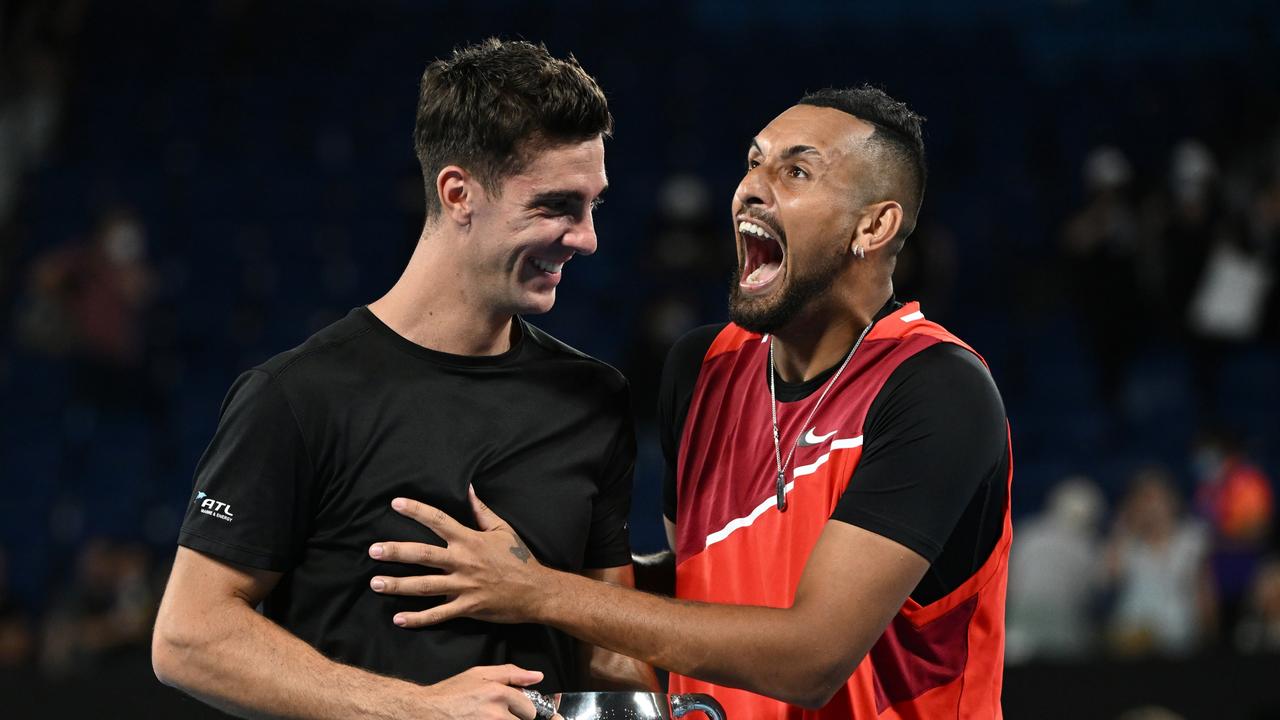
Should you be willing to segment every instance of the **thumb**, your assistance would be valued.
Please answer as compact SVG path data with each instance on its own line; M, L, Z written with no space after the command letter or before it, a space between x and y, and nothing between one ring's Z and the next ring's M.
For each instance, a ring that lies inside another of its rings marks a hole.
M469 498L478 526L481 531L487 531L501 527L506 527L507 523L503 519L498 516L481 501L476 494L473 486L469 485L468 490Z

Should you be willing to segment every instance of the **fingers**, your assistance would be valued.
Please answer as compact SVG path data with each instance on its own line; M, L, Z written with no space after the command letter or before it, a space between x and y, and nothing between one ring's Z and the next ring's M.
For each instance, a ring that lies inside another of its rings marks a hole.
M523 687L535 684L543 680L544 674L540 671L523 669L513 664L490 666L478 666L471 669L483 679L515 687Z
M508 709L511 713L522 720L537 720L537 709L533 701L525 693L518 689L508 687L504 689L503 696L507 703Z
M401 542L380 542L371 546L369 550L370 557L385 562L393 562L419 565L447 570L452 570L455 566L451 563L449 552L446 548L423 543Z
M470 530L439 509L414 500L403 498L397 498L392 501L392 508L401 514L411 518L434 531L447 542L460 536Z
M473 486L469 484L468 489L469 498L473 512L480 530L485 531L491 530L498 527L504 527L508 524L492 511L480 500L476 494Z
M463 589L469 586L451 575L431 575L429 576L404 577L376 576L370 580L370 588L379 594L424 597L460 594Z
M395 625L409 629L428 627L456 618L466 616L468 606L463 605L460 600L456 599L427 610L412 612L402 612L395 615L392 620Z

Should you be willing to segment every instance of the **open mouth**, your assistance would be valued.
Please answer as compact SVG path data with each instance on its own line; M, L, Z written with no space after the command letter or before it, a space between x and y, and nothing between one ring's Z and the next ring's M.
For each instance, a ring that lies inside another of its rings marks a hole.
M557 262L535 258L530 258L530 262L535 268L543 273L550 275L555 275L560 273L565 263L566 262Z
M785 251L782 244L770 229L763 225L749 220L741 220L737 228L743 242L743 265L740 277L740 286L749 289L760 289L771 283L780 273L785 255Z

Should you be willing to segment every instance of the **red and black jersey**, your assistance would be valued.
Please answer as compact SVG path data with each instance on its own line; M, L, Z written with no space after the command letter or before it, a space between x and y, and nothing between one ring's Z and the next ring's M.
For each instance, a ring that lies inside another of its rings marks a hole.
M677 525L677 597L719 603L790 607L808 556L827 521L833 518L856 524L900 542L952 572L916 589L845 686L823 709L811 711L748 692L672 675L672 692L708 692L719 698L732 718L873 718L998 717L1002 669L1004 602L1010 530L1008 504L1011 463L1002 405L988 374L968 346L922 315L917 304L888 305L806 428L802 427L818 395L779 404L778 417L784 456L797 436L803 438L787 471L787 511L777 510L770 396L767 381L768 339L730 324L720 331L703 354L679 438L674 492L669 492L667 511ZM973 418L941 412L927 398L967 394ZM912 375L911 368L928 355L946 360L928 375ZM964 381L946 385L947 368L955 368Z

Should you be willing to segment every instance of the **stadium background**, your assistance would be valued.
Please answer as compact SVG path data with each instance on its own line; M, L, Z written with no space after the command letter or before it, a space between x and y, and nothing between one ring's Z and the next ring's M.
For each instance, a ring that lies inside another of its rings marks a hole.
M1044 570L1048 591L1079 614L1062 640L1012 631L1005 712L1016 717L1280 717L1280 611L1272 492L1280 475L1280 294L1271 289L1280 243L1280 4L1237 0L1056 0L916 3L758 2L479 3L17 0L0 5L0 551L0 694L20 716L67 717L89 707L109 717L203 715L203 708L154 682L147 659L147 634L197 460L214 429L220 400L235 375L382 293L399 274L420 228L422 183L410 143L418 78L428 60L491 34L545 42L555 54L573 52L606 90L617 127L606 154L612 188L596 219L601 249L567 271L555 310L532 321L630 376L642 442L632 529L638 551L662 546L658 507L661 458L652 428L655 387L664 351L683 330L722 318L732 252L728 206L750 136L808 89L872 81L925 114L931 177L920 225L898 270L898 288L988 358L1012 419L1016 467L1014 518L1051 550L1021 563ZM1135 583L1109 561L1150 528L1166 527L1192 576L1181 577L1195 614L1167 637L1120 617ZM1073 567L1051 548L1088 549ZM1020 606L1035 619L1036 591Z

